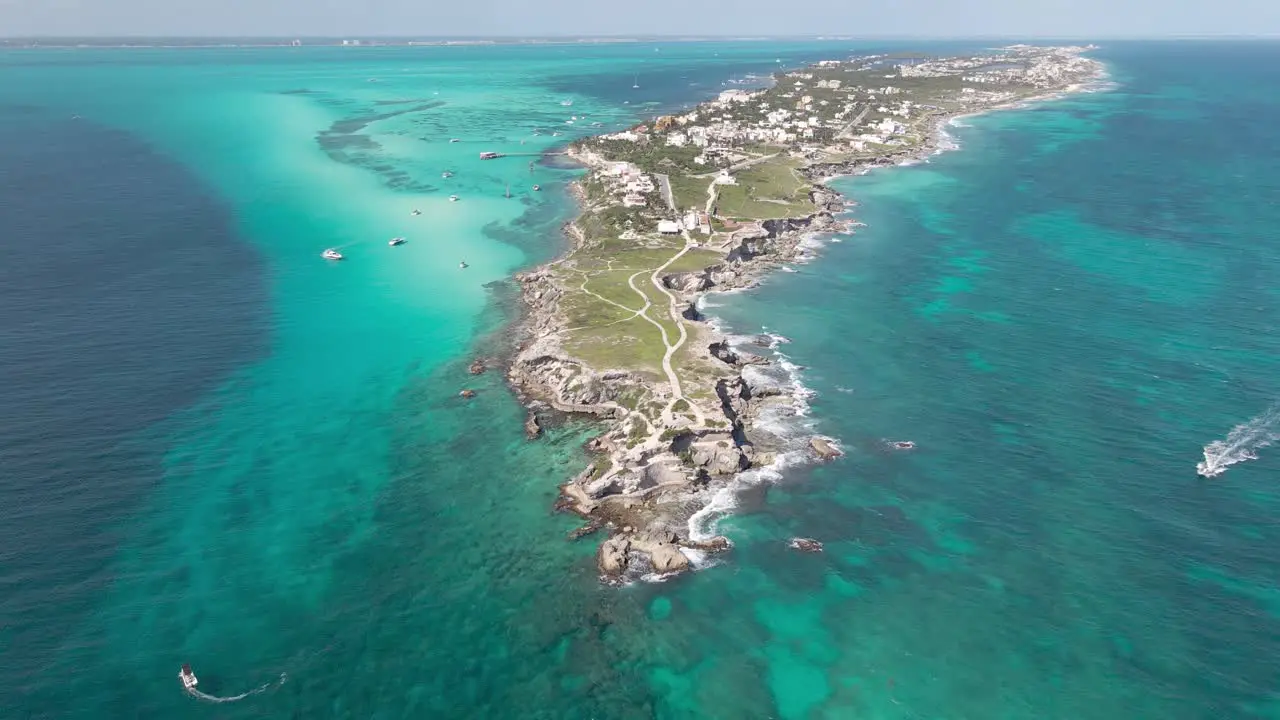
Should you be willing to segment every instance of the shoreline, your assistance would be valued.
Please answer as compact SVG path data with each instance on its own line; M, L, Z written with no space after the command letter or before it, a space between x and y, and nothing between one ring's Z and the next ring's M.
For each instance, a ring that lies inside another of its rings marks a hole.
M609 535L596 553L602 581L657 580L712 563L710 556L731 548L731 541L714 533L717 520L733 511L735 496L749 485L780 480L788 468L836 459L843 454L838 440L819 434L804 399L813 394L802 382L801 370L776 350L782 335L749 338L726 333L719 320L700 311L710 293L727 294L758 287L770 273L793 262L813 260L815 238L830 234L832 242L861 224L848 215L858 204L827 185L838 178L865 174L876 168L916 164L958 146L945 130L958 119L1036 104L1082 92L1106 76L1103 64L1091 59L1090 82L1072 83L1052 91L932 119L919 146L841 162L803 164L795 172L807 180L812 211L802 216L765 219L725 228L724 260L697 272L666 272L694 243L684 231L686 246L649 276L668 303L668 319L675 321L681 340L673 345L660 324L644 314L650 303L636 313L663 330L665 382L630 371L593 367L564 349L562 339L571 331L558 305L568 288L555 277L590 240L580 225L589 212L590 194L585 187L611 164L604 157L571 144L566 154L588 172L569 186L579 212L563 229L571 247L551 261L515 275L526 312L513 328L520 339L507 365L507 382L525 407L544 405L560 412L591 415L602 421L602 433L586 444L594 459L582 473L562 484L556 509L573 512L587 521L573 539L607 528ZM683 395L682 381L667 362L686 343L717 369L711 410ZM658 427L649 419L640 432L636 409L618 401L636 392L665 406ZM672 410L683 404L695 417L680 416Z

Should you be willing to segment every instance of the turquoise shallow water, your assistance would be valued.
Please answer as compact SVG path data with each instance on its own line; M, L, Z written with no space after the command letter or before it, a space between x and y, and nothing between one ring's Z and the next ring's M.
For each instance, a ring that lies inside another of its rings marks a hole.
M255 340L187 384L198 389L107 439L141 451L119 483L111 456L83 459L79 497L93 522L42 536L47 546L0 556L10 601L0 605L4 717L873 717L986 718L1277 717L1274 458L1264 449L1210 483L1194 477L1203 446L1265 412L1275 399L1276 162L1274 44L1121 45L1103 50L1119 89L978 119L954 131L964 148L924 164L837 182L863 204L854 214L869 226L753 292L716 300L716 311L735 332L780 331L813 391L811 419L849 451L845 459L744 495L739 513L719 522L737 546L724 563L675 582L609 590L594 580L590 544L564 541L573 519L550 514L556 483L579 468L586 427L571 424L530 445L520 436L521 411L494 373L471 379L464 366L509 317L510 289L493 282L558 250L558 227L572 212L562 186L574 173L514 158L482 164L478 151L536 152L582 132L700 99L731 77L849 51L848 45L719 43L660 46L233 51L58 51L4 55L7 109L119 131L180 166L229 215L229 238L181 235L262 262L256 319L236 319ZM4 528L16 544L66 496L45 493L33 475ZM192 661L206 693L228 697L288 675L285 683L232 704L201 704L181 694L174 674ZM155 369L192 338L156 332ZM796 555L783 541L798 533L825 541L824 555ZM884 438L916 440L913 453L884 453ZM338 245L351 259L335 267L317 254ZM455 398L468 385L481 393L471 404ZM91 553L67 538L93 537Z

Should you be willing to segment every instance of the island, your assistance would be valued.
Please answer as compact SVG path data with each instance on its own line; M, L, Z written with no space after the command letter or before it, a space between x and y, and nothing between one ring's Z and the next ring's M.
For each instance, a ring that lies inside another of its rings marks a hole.
M684 114L657 117L624 131L576 141L566 151L588 171L574 186L582 213L566 227L571 246L565 256L517 276L527 313L507 377L528 404L601 418L604 430L587 445L594 457L585 470L561 485L559 507L586 518L576 537L601 529L608 533L596 556L605 581L685 571L696 556L728 549L729 540L690 532L690 520L741 474L776 462L782 443L756 421L765 414L787 411L794 399L762 379L771 360L723 337L705 319L698 303L705 293L752 287L767 272L802 256L808 235L848 232L854 223L843 216L853 205L826 184L831 178L919 159L939 151L948 120L1081 89L1104 76L1103 64L1084 55L1091 47L1044 47L1018 45L966 56L876 55L825 61L774 75L768 88L732 88ZM837 439L814 435L803 447L812 461L832 460L842 455ZM777 338L761 337L758 344L770 346Z

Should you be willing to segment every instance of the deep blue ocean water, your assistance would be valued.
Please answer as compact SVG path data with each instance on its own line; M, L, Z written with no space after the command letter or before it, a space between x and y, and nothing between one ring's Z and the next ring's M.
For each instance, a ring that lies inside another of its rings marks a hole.
M0 276L0 437L0 491L5 509L0 529L0 610L4 651L0 675L20 686L33 682L31 667L47 661L65 636L65 618L86 612L114 576L109 567L122 519L135 511L160 480L156 465L167 444L158 428L263 349L266 310L260 266L253 248L234 232L226 204L177 163L125 134L30 107L4 106L0 116L0 235L4 242Z
M560 100L610 125L697 100L752 72L852 51L845 45L722 43L582 47L236 51L54 51L3 55L0 184L0 717L1040 718L1280 718L1276 457L1265 444L1277 434L1277 270L1280 44L1245 42L1117 44L1099 50L1115 84L1108 90L961 121L958 152L833 183L859 202L857 234L827 240L814 259L750 292L712 298L712 311L735 333L776 332L812 394L809 420L847 450L843 460L743 490L736 513L718 521L736 548L717 565L673 582L608 589L594 579L591 544L563 540L574 520L550 513L557 482L581 468L588 427L571 423L533 444L521 438L521 411L496 372L472 379L464 368L510 321L509 271L557 252L571 169L534 168L549 191L504 202L503 185L530 182L524 166L472 163L476 149L516 150L531 128L562 122ZM175 677L179 662L192 662L210 697L266 690L226 704L184 696ZM1211 481L1195 476L1205 446L1223 439L1236 462ZM794 534L822 539L825 553L801 556L785 546ZM332 243L351 257L335 268L315 256ZM386 254L384 236L409 234L403 254ZM443 167L459 171L453 189L439 181ZM902 438L918 444L910 453L884 447ZM481 393L473 404L456 399L464 385ZM429 225L404 225L415 206Z

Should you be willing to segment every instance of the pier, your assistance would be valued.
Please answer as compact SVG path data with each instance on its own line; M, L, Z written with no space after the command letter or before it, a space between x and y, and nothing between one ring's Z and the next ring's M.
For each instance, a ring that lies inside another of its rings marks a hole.
M486 152L480 154L480 159L497 159L505 157L530 157L561 156L569 154L562 151L560 152L526 152L508 153Z

